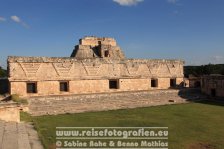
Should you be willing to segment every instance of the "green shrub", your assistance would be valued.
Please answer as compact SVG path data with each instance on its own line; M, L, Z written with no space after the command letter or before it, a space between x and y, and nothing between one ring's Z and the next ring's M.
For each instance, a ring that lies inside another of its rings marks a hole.
M11 96L11 100L18 103L23 104L28 104L28 103L27 99L24 99L20 98L18 94L14 94L12 95Z
M1 68L1 65L0 67L0 77L7 77L7 70Z

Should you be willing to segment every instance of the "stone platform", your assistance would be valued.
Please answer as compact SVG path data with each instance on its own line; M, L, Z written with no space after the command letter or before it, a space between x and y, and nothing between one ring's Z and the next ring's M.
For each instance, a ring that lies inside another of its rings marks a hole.
M32 125L25 123L7 122L0 120L0 149L43 149L43 148L38 138L37 132L34 130Z
M119 109L123 109L141 107L145 107L161 105L170 104L185 103L191 100L197 99L199 96L199 92L193 92L189 90L178 90L171 89L167 90L153 90L149 91L129 92L106 93L104 94L90 94L63 96L34 97L29 99L29 112L34 116L44 115L48 115L71 113L78 113L92 111L103 111Z

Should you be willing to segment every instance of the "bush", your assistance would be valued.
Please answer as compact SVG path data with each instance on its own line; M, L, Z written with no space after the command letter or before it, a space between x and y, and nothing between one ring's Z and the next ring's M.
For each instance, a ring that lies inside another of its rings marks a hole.
M28 104L28 103L27 99L24 99L20 98L18 94L14 94L12 95L11 96L11 100L18 103L23 104Z

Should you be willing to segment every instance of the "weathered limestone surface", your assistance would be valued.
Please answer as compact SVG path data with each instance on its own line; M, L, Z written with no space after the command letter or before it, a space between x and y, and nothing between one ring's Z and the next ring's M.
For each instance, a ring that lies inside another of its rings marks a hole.
M23 149L27 148L31 149L29 142L28 134L25 126L24 123L17 123L18 137L18 147L19 149Z
M80 39L79 43L80 44L76 46L71 55L71 57L74 57L78 59L95 58L100 58L107 57L115 59L123 59L125 58L124 54L121 49L117 44L114 38L106 38L90 37L86 37L82 39Z
M43 147L39 138L36 130L35 130L33 125L31 124L33 123L25 123L25 127L28 135L29 143L31 147L31 149L43 149Z
M0 120L8 121L19 122L20 120L19 106L15 103L8 103L0 102Z
M26 128L31 126L29 124L12 122L7 122L0 120L0 149L43 149L43 148L38 138L36 141L34 141L30 138L32 137L36 137L37 139L37 135L28 133L32 130ZM32 131L33 131L35 131L33 128Z
M28 79L31 80L53 80L76 79L91 79L114 78L138 78L161 77L165 78L176 77L183 78L183 61L177 60L155 60L133 59L120 60L104 59L89 59L79 60L72 58L58 58L36 57L8 57L9 67L9 77L10 81L23 81Z
M18 147L18 142L16 138L18 138L17 125L16 123L10 122L11 123L7 123L4 127L3 137L2 142L2 148L5 149L12 149L16 147Z
M113 79L117 80L119 85L116 91L145 90L154 89L151 86L151 79L158 79L158 85L156 89L167 89L170 87L170 79L172 78L176 79L176 84L180 86L183 82L183 66L184 62L181 60L169 60L147 59L126 59L121 49L117 45L116 41L112 38L106 38L86 37L81 39L79 44L73 52L72 57L61 57L57 58L53 57L8 57L9 78L10 86L10 94L19 94L23 96L31 96L69 94L89 93L110 92L114 92L114 90L109 88L109 80ZM27 89L26 82L37 82L37 93L33 94L27 94ZM59 81L67 81L69 85L69 92L60 92L59 87Z
M109 93L103 94L88 94L68 96L55 96L31 97L29 100L29 107L30 111L29 112L33 115L37 116L39 115L71 113L77 113L91 111L99 111L131 108L142 107L154 106L159 105L170 104L185 103L189 101L198 99L202 96L197 92L195 93L190 91L170 90L155 90L151 91L126 92Z

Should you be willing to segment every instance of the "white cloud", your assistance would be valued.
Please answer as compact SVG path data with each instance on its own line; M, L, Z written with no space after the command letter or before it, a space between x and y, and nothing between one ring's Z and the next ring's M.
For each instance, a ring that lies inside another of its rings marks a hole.
M0 22L2 22L6 21L6 18L0 16Z
M145 1L143 0L112 0L115 2L119 4L119 5L126 6L130 6L137 5L139 3Z
M12 21L13 21L20 24L25 27L28 28L30 27L17 16L15 15L10 17Z
M19 23L21 23L21 21L19 17L17 16L11 16L11 19L16 22Z
M179 0L167 0L168 3L176 4Z

